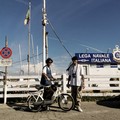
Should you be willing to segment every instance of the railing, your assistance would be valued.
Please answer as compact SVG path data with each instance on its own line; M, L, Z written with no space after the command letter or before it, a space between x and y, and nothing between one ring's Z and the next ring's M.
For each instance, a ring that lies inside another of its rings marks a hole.
M1 75L0 80L1 80L0 83L0 98L4 98L4 102L6 105L7 99L8 98L19 98L28 97L29 93L32 92L36 91L38 90L34 87L37 85L40 85L40 78L42 77L38 76L7 76L7 81L5 86L3 78ZM63 78L59 75L60 76L56 76L57 79L61 79Z
M107 96L120 95L120 76L110 75L103 76L102 74L102 76L94 75L86 75L85 78L85 89L83 89L83 91L82 95L85 96ZM64 87L64 91L66 92L71 90L69 89L63 85ZM64 83L65 85L67 82L67 77L68 76L64 75L64 80L66 80Z
M38 76L8 76L7 78L7 82L6 87L3 83L3 81L1 77L0 88L0 98L4 98L4 103L8 102L7 101L7 98L14 98L18 97L23 98L21 97L26 97L30 94L28 93L31 92L38 90L35 87L35 86L40 84L40 77ZM89 76L85 76L85 89L83 91L83 96L111 96L115 95L115 96L120 94L120 76L110 76L112 75L106 76L100 76L93 75ZM63 84L62 88L63 92L71 92L69 91L71 90L66 87L67 81L68 76L66 74L62 74L64 75L55 76L57 79L61 79L63 83ZM4 95L5 94L7 95Z

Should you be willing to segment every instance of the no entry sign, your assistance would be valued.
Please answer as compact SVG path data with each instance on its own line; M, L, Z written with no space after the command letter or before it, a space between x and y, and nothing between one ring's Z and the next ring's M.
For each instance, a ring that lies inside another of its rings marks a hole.
M12 54L12 50L10 48L6 47L4 47L3 49L2 47L1 53L0 53L2 57L2 58L6 59L10 58Z

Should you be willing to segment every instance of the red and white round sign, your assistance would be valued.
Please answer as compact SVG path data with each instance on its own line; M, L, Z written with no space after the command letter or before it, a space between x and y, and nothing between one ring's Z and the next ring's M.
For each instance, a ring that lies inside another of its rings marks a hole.
M11 57L12 53L12 50L10 48L6 47L4 47L3 49L2 47L1 54L2 58L6 59Z

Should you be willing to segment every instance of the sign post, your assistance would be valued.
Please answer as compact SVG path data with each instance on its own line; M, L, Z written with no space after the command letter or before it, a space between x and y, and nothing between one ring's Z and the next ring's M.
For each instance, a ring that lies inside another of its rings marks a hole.
M2 49L0 53L0 54L3 59L0 59L0 66L5 66L5 72L2 73L4 73L3 77L4 91L4 96L3 94L4 98L4 104L6 104L7 100L7 74L8 70L7 72L7 67L12 65L12 59L8 59L10 58L12 54L12 51L9 47L8 49L8 44L7 35L5 38L5 47L3 48Z
M3 77L4 81L4 104L6 104L7 100L7 66L5 66L5 76ZM5 42L5 47L8 47L8 42L7 37L6 35ZM2 56L2 51L1 54Z

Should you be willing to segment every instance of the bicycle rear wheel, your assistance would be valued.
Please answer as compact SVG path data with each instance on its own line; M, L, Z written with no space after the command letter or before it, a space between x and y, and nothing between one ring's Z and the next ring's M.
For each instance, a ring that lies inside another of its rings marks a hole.
M68 94L61 94L58 99L58 104L60 108L64 111L71 111L69 110L73 109L74 105L74 100L72 96Z
M35 103L40 102L43 100L39 97L37 100L37 96L33 96L35 97L31 96L28 101L28 107L30 111L36 111L37 112L39 108L40 105L35 104Z

